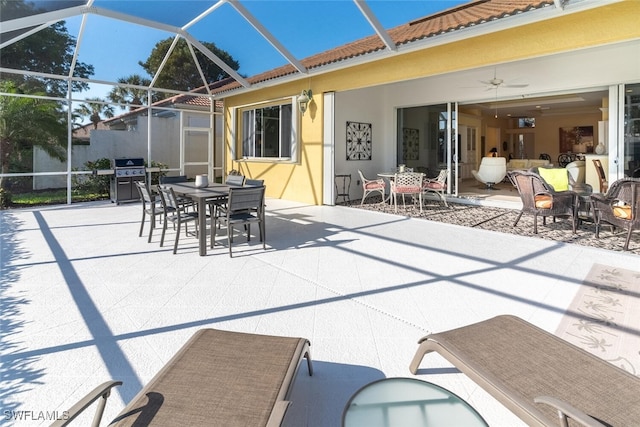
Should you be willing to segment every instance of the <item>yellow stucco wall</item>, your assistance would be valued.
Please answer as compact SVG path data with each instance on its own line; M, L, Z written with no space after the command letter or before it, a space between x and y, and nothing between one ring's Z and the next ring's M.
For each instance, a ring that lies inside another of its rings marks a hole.
M640 14L640 0L630 0L572 14L564 14L559 11L556 18L405 54L398 54L371 63L363 64L235 96L225 98L226 124L231 124L231 108L263 101L297 95L304 89L312 88L313 92L313 102L301 121L300 163L271 163L244 161L238 162L231 158L231 148L233 131L226 128L225 137L227 154L225 167L227 171L237 169L249 177L266 180L267 196L292 200L313 204L322 204L323 139L322 92L339 91L373 86L484 66L491 64L528 58L640 38L640 26L637 21Z

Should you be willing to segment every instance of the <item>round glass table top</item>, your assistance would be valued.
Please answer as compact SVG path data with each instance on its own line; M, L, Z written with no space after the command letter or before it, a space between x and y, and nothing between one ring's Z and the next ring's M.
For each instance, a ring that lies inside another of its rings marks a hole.
M470 427L475 426L489 427L484 419L465 401L453 393L437 385L421 380L410 378L388 378L373 382L363 387L353 395L347 404L343 413L342 423L343 427L369 427L460 426Z

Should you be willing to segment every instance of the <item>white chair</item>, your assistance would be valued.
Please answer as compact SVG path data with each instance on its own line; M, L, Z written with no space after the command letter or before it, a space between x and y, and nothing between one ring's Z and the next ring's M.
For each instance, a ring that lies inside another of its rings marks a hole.
M392 182L390 180L391 188L391 197L395 207L395 212L397 212L397 201L398 195L401 195L403 199L403 204L405 207L405 195L410 195L413 197L418 196L420 207L420 211L422 214L422 184L424 173L412 173L396 173Z
M506 158L502 157L483 157L478 170L472 170L472 173L476 180L485 184L488 189L492 188L494 184L501 182L505 178L507 170L506 167Z
M361 201L361 207L363 204L365 199L369 194L379 192L381 196L383 203L385 199L385 191L386 185L383 179L381 178L374 180L365 178L361 170L358 170L364 194Z
M579 161L574 161L570 163L565 167L573 179L576 184L585 184L585 176L586 162L581 160L577 160Z
M446 207L448 207L445 194L447 187L446 183L447 179L448 172L446 169L442 169L436 178L424 178L422 185L422 190L423 194L434 193L438 195L443 202Z

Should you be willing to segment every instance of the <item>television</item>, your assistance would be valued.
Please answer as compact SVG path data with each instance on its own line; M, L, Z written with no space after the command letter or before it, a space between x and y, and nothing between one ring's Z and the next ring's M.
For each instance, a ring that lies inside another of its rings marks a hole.
M518 128L534 128L535 126L535 118L530 117L526 117L524 118L518 118Z

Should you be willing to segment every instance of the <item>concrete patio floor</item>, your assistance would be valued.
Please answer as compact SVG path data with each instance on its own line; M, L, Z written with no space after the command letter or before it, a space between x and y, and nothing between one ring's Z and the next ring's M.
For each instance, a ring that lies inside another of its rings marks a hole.
M248 245L242 236L234 244L234 258L229 258L226 246L218 246L205 257L198 256L197 240L181 236L178 255L172 255L173 230L168 233L168 244L160 248L158 231L150 244L139 236L140 205L103 202L0 212L1 235L2 377L0 392L0 424L23 426L48 425L49 421L31 419L15 422L6 415L63 411L98 384L114 378L125 382L110 398L102 425L106 425L197 329L209 327L247 332L306 337L311 341L315 375L309 378L304 367L299 370L284 426L339 427L342 411L350 396L363 385L384 377L412 377L408 367L420 337L502 314L515 314L553 333L593 263L638 270L637 255L463 227L345 207L311 206L280 200L268 200L267 250L254 238ZM470 403L491 426L516 426L524 423L436 354L427 355L416 378L433 382L452 391Z

